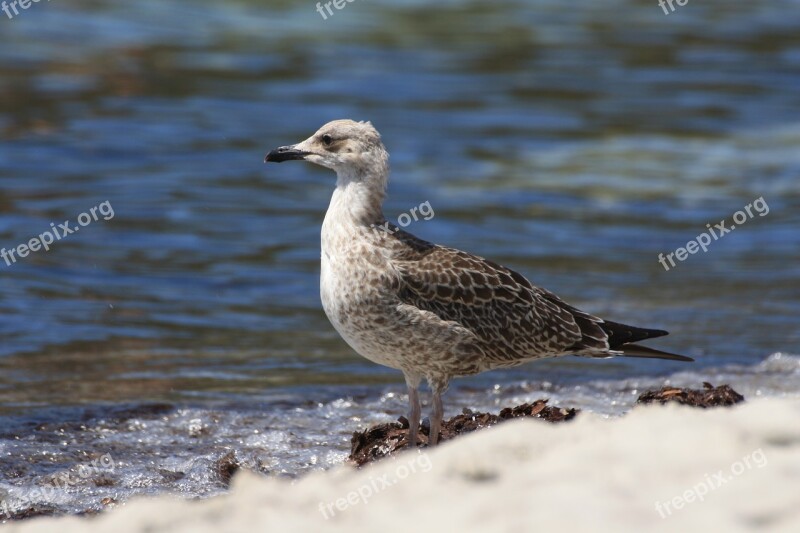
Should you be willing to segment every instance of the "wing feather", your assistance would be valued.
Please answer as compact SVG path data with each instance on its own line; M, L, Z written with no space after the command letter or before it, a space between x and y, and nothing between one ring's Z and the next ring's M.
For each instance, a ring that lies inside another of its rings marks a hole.
M474 333L482 342L484 351L495 364L513 364L524 360L563 354L586 349L596 349L608 355L607 335L597 324L603 321L570 306L551 293L533 285L520 274L489 260L458 250L430 244L408 234L398 236L404 238L406 246L392 261L401 276L399 295L403 302L433 313L443 320L455 322Z

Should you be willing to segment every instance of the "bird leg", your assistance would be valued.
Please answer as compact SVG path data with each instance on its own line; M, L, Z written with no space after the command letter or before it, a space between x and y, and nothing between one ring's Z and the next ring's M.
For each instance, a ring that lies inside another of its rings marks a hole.
M439 442L440 431L444 413L441 396L447 388L447 381L433 380L429 379L429 384L432 392L433 400L433 407L430 419L429 446L434 446Z
M408 440L408 447L416 447L418 434L420 423L421 409L418 389L419 383L419 379L415 380L406 378L408 388L409 406L408 423L409 421Z
M441 393L436 390L433 394L433 408L430 420L429 442L429 446L434 446L438 443L440 430L443 416L443 407L441 397Z

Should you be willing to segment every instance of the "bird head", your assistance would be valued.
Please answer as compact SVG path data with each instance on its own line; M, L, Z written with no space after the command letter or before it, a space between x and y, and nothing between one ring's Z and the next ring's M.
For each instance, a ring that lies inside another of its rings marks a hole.
M333 170L341 177L357 178L375 173L386 174L388 155L382 143L380 135L370 122L358 122L351 120L335 120L324 125L309 138L299 143L274 149L266 155L265 162L280 162L292 160L305 160Z

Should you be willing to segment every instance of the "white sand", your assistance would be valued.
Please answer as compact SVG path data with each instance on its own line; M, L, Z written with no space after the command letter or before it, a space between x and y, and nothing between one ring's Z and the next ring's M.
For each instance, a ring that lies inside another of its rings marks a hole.
M429 453L407 453L358 471L344 466L325 473L312 474L293 484L243 471L234 477L231 494L205 501L183 501L165 497L135 500L95 518L41 518L6 526L7 531L61 533L105 531L125 532L344 531L515 531L643 531L647 530L725 532L765 528L771 531L800 531L800 399L759 399L731 409L700 410L683 407L641 407L622 418L609 420L584 412L572 423L557 425L528 420L515 421L450 442Z

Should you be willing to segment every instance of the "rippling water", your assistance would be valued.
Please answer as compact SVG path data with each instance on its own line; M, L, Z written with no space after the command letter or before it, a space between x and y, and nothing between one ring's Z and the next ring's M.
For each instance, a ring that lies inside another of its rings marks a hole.
M692 378L709 379L727 368L745 368L740 386L760 394L787 393L785 372L768 372L770 353L796 353L800 332L800 19L795 1L691 2L666 17L656 3L610 2L354 2L324 21L311 2L144 1L126 4L97 1L39 3L10 20L0 13L0 244L9 250L107 201L114 213L10 265L0 259L0 413L2 417L0 488L12 496L56 472L113 453L117 472L105 487L80 485L48 501L58 510L96 508L100 498L171 489L201 496L222 488L207 466L232 450L245 463L267 472L289 475L341 461L350 430L404 412L401 376L357 357L336 335L321 310L318 294L319 229L334 182L330 172L302 164L263 167L266 150L303 139L328 119L371 119L392 154L393 175L385 214L392 219L427 200L436 214L407 228L423 238L466 249L515 268L577 306L612 319L667 329L674 334L653 345L696 356ZM684 367L653 361L586 361L568 358L460 380L446 399L447 413L525 397L517 389L613 415L632 382L657 384ZM666 272L657 254L669 253L760 197L770 209Z

